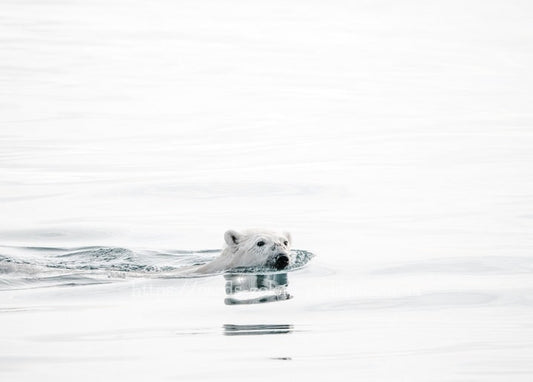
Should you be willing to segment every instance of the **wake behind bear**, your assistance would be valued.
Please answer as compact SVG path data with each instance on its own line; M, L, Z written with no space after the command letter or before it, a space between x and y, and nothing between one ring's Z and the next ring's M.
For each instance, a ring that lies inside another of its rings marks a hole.
M291 261L290 251L291 241L291 237L288 232L278 233L265 230L250 230L239 232L232 230L228 230L224 235L226 245L219 257L209 263L199 267L195 273L215 273L239 267L248 267L265 266L273 268L277 270L282 270L288 267Z

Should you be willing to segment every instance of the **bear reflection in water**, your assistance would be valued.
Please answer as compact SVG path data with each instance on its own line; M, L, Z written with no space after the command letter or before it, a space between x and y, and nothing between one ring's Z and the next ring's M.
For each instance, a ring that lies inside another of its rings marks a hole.
M228 336L253 335L287 334L293 332L293 325L287 324L262 324L246 325L226 324L223 326L224 330L224 334ZM290 359L290 357L277 357L274 359Z
M225 285L226 297L224 301L226 305L249 304L255 304L287 300L293 297L287 292L288 282L288 278L287 273L263 274L254 274L230 273L223 275L226 281Z

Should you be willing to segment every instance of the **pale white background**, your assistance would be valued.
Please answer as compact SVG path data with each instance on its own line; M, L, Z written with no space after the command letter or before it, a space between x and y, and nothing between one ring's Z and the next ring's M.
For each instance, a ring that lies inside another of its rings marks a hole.
M289 275L292 301L234 308L223 304L224 280L218 276L194 281L145 279L92 286L14 289L5 273L0 299L0 379L5 380L183 379L271 379L332 376L369 381L529 381L533 372L532 292L533 250L533 74L533 4L528 1L120 1L0 1L0 246L71 246L104 245L158 250L220 248L224 230L259 227L292 231L295 247L311 250L319 255L305 270ZM288 335L224 336L224 324L289 324L293 329Z

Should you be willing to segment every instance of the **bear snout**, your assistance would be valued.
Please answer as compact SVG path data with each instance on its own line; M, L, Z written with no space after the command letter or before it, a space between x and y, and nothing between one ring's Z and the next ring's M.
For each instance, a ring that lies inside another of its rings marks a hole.
M277 255L275 259L274 266L277 270L281 270L286 268L288 266L289 262L289 257L285 254L280 253L280 254Z

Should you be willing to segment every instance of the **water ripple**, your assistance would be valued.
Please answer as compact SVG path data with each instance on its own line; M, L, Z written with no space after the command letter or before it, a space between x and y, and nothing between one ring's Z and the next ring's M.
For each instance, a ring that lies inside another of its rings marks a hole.
M181 250L164 250L132 249L117 247L90 246L73 248L51 247L0 247L0 289L9 289L30 288L61 285L66 286L84 285L108 282L134 277L191 277L189 270L210 261L220 254L221 250L217 249L208 249L195 251ZM313 257L312 253L302 250L293 250L294 264L283 272L301 268ZM230 271L244 273L275 272L275 270L265 267L255 267L253 268L237 268Z

